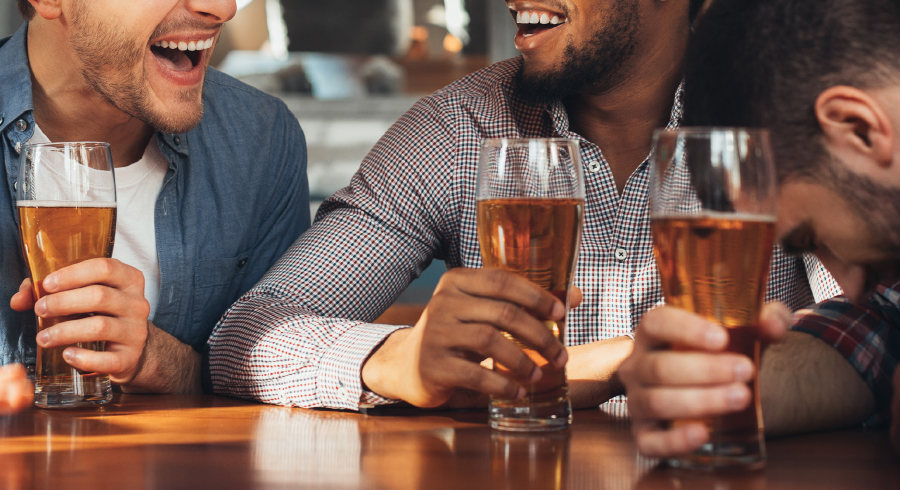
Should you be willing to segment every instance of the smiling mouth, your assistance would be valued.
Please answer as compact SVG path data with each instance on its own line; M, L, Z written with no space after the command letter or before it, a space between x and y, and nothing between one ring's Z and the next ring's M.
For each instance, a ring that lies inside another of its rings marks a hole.
M151 51L163 65L175 71L186 72L191 70L198 66L203 58L203 52L211 48L214 42L214 37L203 40L167 40L154 43L151 47Z
M510 12L515 19L518 27L519 33L525 37L529 37L545 31L553 29L567 22L567 18L562 14L548 11L538 10L527 10L517 11L511 8Z

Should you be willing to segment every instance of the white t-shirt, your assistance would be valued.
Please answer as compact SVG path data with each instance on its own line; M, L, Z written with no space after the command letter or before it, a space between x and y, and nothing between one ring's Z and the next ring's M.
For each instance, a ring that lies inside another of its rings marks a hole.
M155 232L155 207L168 167L168 163L160 151L155 134L151 139L141 159L125 167L117 167L114 171L116 183L117 207L116 234L112 257L141 271L145 278L144 295L150 305L150 321L154 318L158 303L160 283L160 271ZM28 142L33 144L50 142L46 135L35 124L33 137Z

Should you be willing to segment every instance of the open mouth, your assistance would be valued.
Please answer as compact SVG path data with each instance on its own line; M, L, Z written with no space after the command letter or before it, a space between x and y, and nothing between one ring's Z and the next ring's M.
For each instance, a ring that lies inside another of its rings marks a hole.
M515 19L518 27L519 34L526 38L555 28L567 22L567 18L564 14L555 12L540 10L527 10L517 11L511 8L510 12Z
M155 43L150 47L151 51L163 65L174 71L183 72L191 71L201 63L205 51L211 48L215 39L211 37L204 40L184 40L160 41Z

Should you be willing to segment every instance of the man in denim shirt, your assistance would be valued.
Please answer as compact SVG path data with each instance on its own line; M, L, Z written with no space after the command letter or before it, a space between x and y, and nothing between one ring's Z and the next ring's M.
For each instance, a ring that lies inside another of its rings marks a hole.
M107 341L104 354L68 346L63 357L78 369L106 373L127 391L176 392L200 391L200 353L213 326L228 306L253 285L309 224L305 142L299 125L283 103L206 67L222 26L237 10L233 0L134 2L126 0L19 0L18 7L29 22L12 37L0 42L0 298L11 298L9 306L0 306L0 365L15 363L34 365L36 346L55 347L90 341ZM16 205L17 174L23 145L31 141L109 141L116 170L120 209L113 259L94 259L58 271L43 282L50 294L34 304L18 237ZM23 369L14 366L0 371L0 413L24 406L30 396ZM34 314L45 317L94 312L97 316L66 322L36 334Z

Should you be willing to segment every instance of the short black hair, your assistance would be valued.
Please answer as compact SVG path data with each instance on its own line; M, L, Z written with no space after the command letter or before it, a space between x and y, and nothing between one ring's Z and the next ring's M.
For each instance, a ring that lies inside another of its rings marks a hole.
M36 13L34 7L30 4L29 0L17 0L17 6L20 13L24 19L29 20L33 18Z
M684 123L690 126L737 126L768 127L772 133L772 143L777 163L779 181L797 177L820 180L833 173L823 169L829 162L822 141L822 133L814 112L815 100L822 91L834 85L849 85L865 90L900 82L900 0L714 0L695 26L685 65Z

